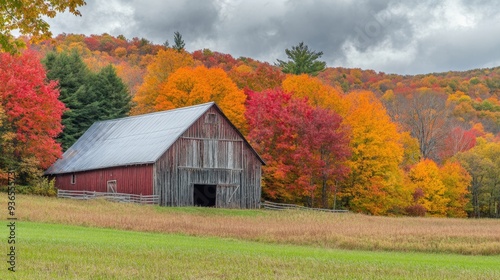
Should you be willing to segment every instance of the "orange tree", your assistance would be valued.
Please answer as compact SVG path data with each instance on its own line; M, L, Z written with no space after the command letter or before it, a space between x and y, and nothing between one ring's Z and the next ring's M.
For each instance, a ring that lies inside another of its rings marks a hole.
M282 87L284 91L293 93L294 96L303 98L307 96L309 104L332 110L343 116L345 115L347 108L347 104L343 99L340 91L331 86L323 84L318 78L311 77L305 74L300 75L289 75L282 81Z
M131 113L135 115L147 113L155 111L156 100L161 89L162 84L165 83L170 74L182 67L195 65L192 56L188 53L183 51L179 52L173 49L167 49L165 50L160 50L155 57L152 63L148 65L143 83L139 86L133 100L136 104Z
M349 107L345 122L351 129L351 135L350 146L352 150L352 155L349 161L350 172L348 177L343 183L342 195L344 204L353 211L381 215L391 212L399 212L406 204L408 193L402 186L402 174L399 166L403 159L404 151L401 142L401 135L398 131L396 126L390 119L380 101L370 91L353 92L346 96L349 103Z
M272 89L276 88L280 86L285 76L278 67L272 66L267 63L261 63L253 62L258 66L251 67L254 65L241 64L233 67L228 73L230 77L237 85L241 89L248 89L254 91L262 91L268 89Z
M164 83L160 84L157 97L154 103L154 110L163 110L193 105L215 101L233 123L245 134L246 128L245 119L244 115L245 109L244 105L246 97L242 90L238 89L235 84L221 68L211 68L209 69L204 66L199 66L195 68L185 67L179 69L170 75Z

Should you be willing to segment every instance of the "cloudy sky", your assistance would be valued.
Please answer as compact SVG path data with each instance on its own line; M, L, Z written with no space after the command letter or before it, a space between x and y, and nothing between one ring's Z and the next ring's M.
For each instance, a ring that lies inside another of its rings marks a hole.
M127 38L142 37L159 44L166 41L173 42L173 33L178 30L182 35L188 51L207 48L237 57L243 56L273 63L278 59L287 59L284 50L302 41L312 49L324 53L322 58L329 67L343 67L371 69L388 73L415 74L500 66L500 5L495 1L402 1L338 0L334 1L288 0L117 0L96 1L87 0L87 5L81 8L82 18L64 13L49 21L53 34L65 33L92 34L108 33L116 36L122 34Z

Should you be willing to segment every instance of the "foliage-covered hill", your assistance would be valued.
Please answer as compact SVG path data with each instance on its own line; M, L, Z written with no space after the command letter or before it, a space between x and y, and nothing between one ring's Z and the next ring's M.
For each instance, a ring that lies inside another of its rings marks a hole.
M399 75L353 68L329 67L317 76L321 81L338 89L345 93L362 89L374 92L380 99L386 94L406 94L421 88L426 88L433 91L447 94L448 101L454 103L452 116L456 118L463 127L470 128L477 123L481 123L486 131L495 134L500 133L500 67L481 69L476 69L460 72L453 71L440 73L432 73L424 75ZM129 88L133 96L143 81L147 66L151 64L159 50L165 50L166 46L154 44L145 38L136 38L128 39L122 36L114 37L108 34L86 36L74 34L60 34L52 40L47 40L31 47L44 55L50 51L64 51L76 48L90 69L96 71L111 63L116 67L118 74ZM217 67L222 68L241 89L247 88L258 91L280 86L284 76L277 67L249 58L241 57L236 59L230 55L204 49L192 53L192 57L197 63L202 64L209 68Z
M110 64L114 66L117 74L128 88L134 104L130 114L139 114L216 100L229 117L241 130L269 163L264 169L263 196L268 199L326 207L334 205L355 211L380 215L395 214L447 216L498 216L500 212L500 100L500 67L459 72L434 73L423 75L397 75L366 70L335 67L327 68L316 76L284 74L279 67L247 57L234 58L230 55L206 49L188 52L183 49L154 44L143 38L128 39L122 36L64 34L28 47L45 57L50 53L76 52L89 70L97 73ZM332 150L332 136L339 137L338 147ZM325 124L325 119L333 120L331 125Z

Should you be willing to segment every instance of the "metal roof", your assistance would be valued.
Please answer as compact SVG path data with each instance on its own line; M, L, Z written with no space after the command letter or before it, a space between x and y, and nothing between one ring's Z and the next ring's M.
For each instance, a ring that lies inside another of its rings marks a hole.
M153 163L199 118L212 106L216 106L214 102L204 104L148 114L112 120L95 122L63 155L61 159L57 160L50 168L46 170L45 174L56 174L67 173L113 167Z

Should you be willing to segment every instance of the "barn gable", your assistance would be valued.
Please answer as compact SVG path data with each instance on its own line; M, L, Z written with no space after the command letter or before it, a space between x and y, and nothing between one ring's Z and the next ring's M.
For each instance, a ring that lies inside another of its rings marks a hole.
M256 208L260 202L261 190L260 185L262 160L251 147L240 133L216 106L208 110L194 123L186 130L172 146L158 161L156 165L155 193L159 194L163 205L182 206L197 204L193 195L196 185L216 185L216 207L227 207Z

